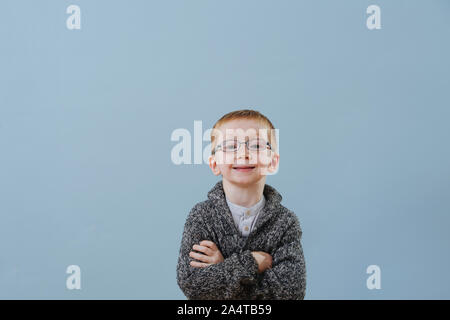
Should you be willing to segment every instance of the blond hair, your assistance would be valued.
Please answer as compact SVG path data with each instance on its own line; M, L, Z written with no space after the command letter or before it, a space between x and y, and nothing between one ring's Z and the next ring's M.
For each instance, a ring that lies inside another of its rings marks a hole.
M240 119L244 119L255 120L266 126L269 130L270 134L268 134L268 141L271 145L275 151L276 140L275 133L275 128L270 120L266 116L255 110L247 109L241 109L243 110L238 110L230 112L221 117L214 125L211 132L211 153L214 154L214 150L216 146L215 136L214 133L216 129L227 122L234 120Z

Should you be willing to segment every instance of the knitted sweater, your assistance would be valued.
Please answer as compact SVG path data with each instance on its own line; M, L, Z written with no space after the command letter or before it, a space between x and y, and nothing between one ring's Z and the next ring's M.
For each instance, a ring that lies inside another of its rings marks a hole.
M208 199L198 203L191 209L185 224L178 258L177 271L177 283L188 299L250 300L263 299L303 299L305 295L306 283L306 273L304 257L301 242L302 231L297 216L290 210L281 205L282 196L271 185L265 184L263 192L266 198L266 203L252 231L247 238L241 236L233 220L232 215L226 201L222 181L218 181L208 193ZM195 260L188 255L194 244L198 244L203 240L209 240L215 243L224 257L225 261L202 268L190 266L190 261ZM267 269L262 273L258 273L258 265L251 252L262 251L269 253L273 259L272 268Z

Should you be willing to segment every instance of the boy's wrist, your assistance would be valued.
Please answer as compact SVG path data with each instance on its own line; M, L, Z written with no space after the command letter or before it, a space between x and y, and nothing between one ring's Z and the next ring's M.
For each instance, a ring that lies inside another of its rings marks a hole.
M271 267L272 261L272 257L267 253L260 251L254 251L253 250L252 255L257 263L258 267L258 273L262 273L266 270Z
M256 280L258 273L258 264L257 262L253 256L251 251L249 250L245 250L240 253L241 261L248 271L248 276L244 282L252 282Z

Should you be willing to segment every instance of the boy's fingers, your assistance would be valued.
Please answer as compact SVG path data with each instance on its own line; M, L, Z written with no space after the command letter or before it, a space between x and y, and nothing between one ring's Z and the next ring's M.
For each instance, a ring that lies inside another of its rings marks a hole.
M191 251L189 254L189 256L197 260L198 260L209 263L210 261L210 257L200 253L198 253Z
M214 253L211 249L205 246L198 245L194 245L193 248L194 250L202 252L209 256L212 256Z
M214 250L217 250L217 247L214 242L208 240L204 240L200 242L200 245L206 246Z
M211 264L196 262L198 261L191 261L190 264L191 266L196 267L201 267L201 268L209 266Z

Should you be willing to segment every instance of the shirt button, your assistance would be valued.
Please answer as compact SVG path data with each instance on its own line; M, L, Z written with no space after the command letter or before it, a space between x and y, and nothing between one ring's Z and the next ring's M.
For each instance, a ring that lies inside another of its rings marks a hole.
M245 231L248 231L249 229L248 225L247 227L246 225L244 228Z
M251 215L250 214L250 210L247 210L246 213L247 216Z

